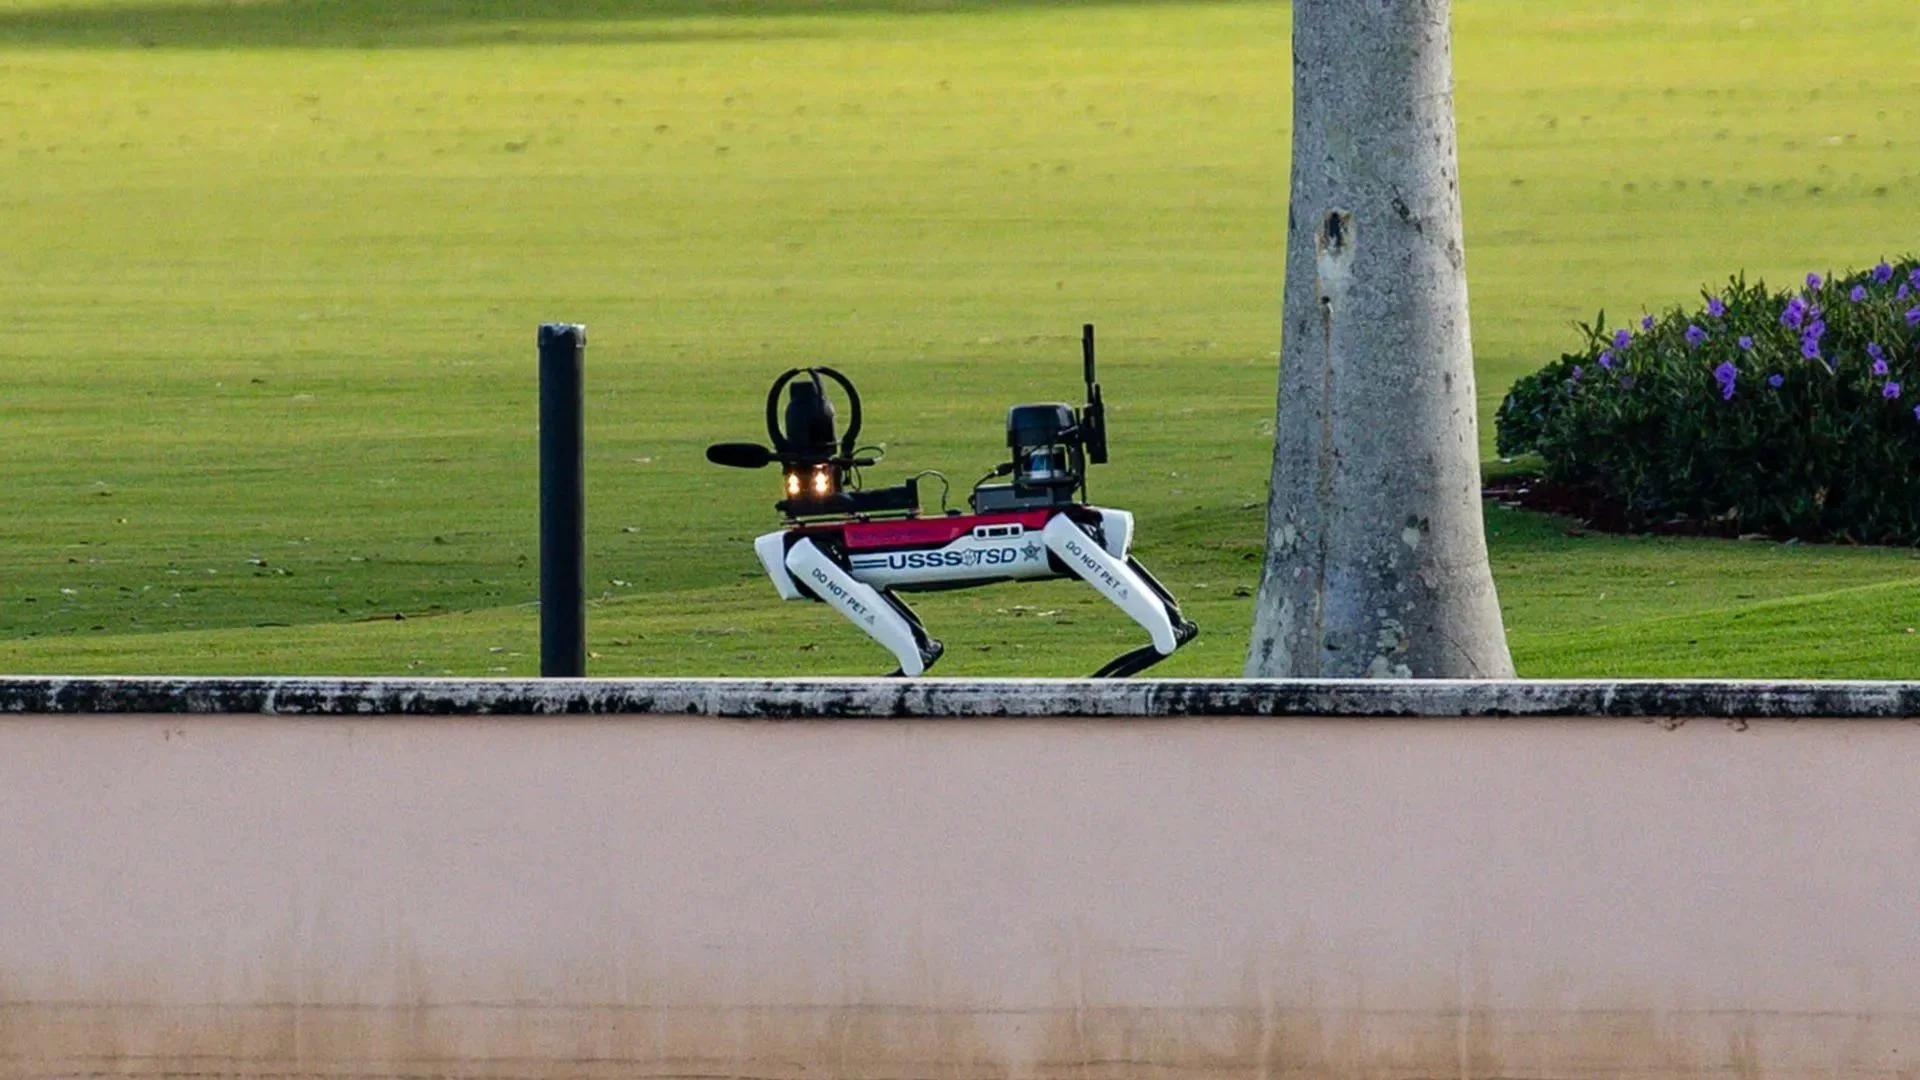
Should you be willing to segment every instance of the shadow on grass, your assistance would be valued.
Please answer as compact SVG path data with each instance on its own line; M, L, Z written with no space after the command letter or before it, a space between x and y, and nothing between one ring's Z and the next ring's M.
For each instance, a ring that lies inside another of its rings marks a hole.
M0 47L137 48L356 48L453 46L498 43L566 44L723 39L775 39L809 35L791 23L719 26L726 19L861 14L899 15L1168 5L1183 0L202 0L167 0L151 3L121 1L81 6L39 6L0 11ZM645 24L703 18L704 25L668 27ZM1211 3L1273 3L1277 0L1199 0Z

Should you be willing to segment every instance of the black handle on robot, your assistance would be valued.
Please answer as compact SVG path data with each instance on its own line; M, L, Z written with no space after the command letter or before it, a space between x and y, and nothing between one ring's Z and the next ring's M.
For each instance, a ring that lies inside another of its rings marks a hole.
M838 383L847 396L851 411L848 430L841 440L839 457L851 463L862 421L861 401L857 391L846 377L831 367L819 366L789 369L778 378L770 389L766 401L766 426L776 457L783 459L789 454L789 444L779 427L779 395L793 379L801 375L823 375Z

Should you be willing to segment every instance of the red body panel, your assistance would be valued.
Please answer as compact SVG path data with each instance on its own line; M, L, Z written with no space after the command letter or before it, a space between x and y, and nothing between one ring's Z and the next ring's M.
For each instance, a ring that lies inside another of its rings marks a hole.
M1049 519L1060 508L1049 508L1028 511L861 522L856 521L804 526L800 531L807 535L837 535L845 549L850 551L897 547L943 546L971 532L975 527L1017 523L1030 532L1044 529Z

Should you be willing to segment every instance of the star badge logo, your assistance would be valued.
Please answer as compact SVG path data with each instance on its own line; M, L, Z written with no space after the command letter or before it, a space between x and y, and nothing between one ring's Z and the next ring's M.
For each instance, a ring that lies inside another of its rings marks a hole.
M1042 548L1034 543L1030 542L1022 548L1023 557L1025 561L1038 561L1041 556Z

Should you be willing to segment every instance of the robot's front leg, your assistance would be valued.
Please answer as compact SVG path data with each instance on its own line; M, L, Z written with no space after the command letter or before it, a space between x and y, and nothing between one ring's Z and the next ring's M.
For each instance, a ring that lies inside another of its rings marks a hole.
M1131 556L1115 557L1064 514L1057 514L1047 523L1042 535L1049 549L1076 574L1112 601L1149 632L1151 644L1122 655L1095 672L1094 677L1124 677L1138 672L1165 658L1197 634L1197 625L1184 618L1171 594Z
M784 562L796 583L833 608L892 653L899 662L898 674L917 677L944 652L941 643L930 638L912 612L898 599L854 578L850 572L811 541L803 537L786 551Z
M944 652L944 643L930 636L917 615L892 590L876 590L879 594L909 626L916 642L921 663L920 670L909 673L904 665L891 674L899 676L918 674L931 667Z

